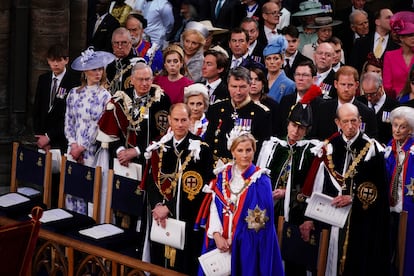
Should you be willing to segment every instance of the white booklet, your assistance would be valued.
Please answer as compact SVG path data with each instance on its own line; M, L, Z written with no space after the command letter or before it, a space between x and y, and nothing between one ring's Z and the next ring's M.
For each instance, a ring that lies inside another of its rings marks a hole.
M185 241L185 222L177 220L169 217L166 221L166 226L164 229L160 224L159 226L155 220L152 221L152 225L150 234L150 238L152 241L171 246L172 247L183 250Z
M128 167L124 166L122 166L117 158L114 158L114 165L113 169L115 174L136 180L141 181L142 177L142 167L140 164L134 163L129 163Z
M305 216L327 223L338 227L343 228L347 218L350 210L352 206L352 204L341 208L337 208L331 205L333 198L327 195L317 192L313 192L308 202L308 205L305 212Z
M40 222L44 223L61 220L73 217L73 215L62 209L58 208L56 209L52 209L44 211L42 216L40 220ZM32 216L30 215L29 215L30 217Z
M222 252L217 248L213 250L206 253L202 255L198 258L201 266L204 272L208 276L227 276L231 274L231 252Z
M99 224L101 225L94 226L90 228L82 230L79 231L80 234L91 237L97 239L99 239L111 236L125 232L124 231L124 230L114 225L110 224Z
M39 195L41 192L40 191L30 187L19 187L17 191L19 193L29 197L36 195Z
M29 201L30 199L24 196L17 193L7 193L7 194L0 196L0 206L3 207L8 207L12 206L25 202Z

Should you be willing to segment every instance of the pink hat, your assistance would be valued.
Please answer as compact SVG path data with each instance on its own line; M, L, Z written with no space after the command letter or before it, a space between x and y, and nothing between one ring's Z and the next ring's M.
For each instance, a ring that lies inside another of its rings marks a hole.
M414 33L414 12L404 11L400 12L398 12L392 16L390 20L390 24L392 31L399 35L403 35L412 34Z

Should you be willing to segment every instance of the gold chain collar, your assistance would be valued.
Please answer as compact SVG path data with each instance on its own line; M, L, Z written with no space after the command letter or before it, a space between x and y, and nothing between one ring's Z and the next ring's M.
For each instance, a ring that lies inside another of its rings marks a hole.
M163 143L160 147L159 156L159 161L158 165L159 169L158 170L157 181L156 185L160 192L165 198L167 194L171 194L172 191L173 193L173 197L175 196L176 188L178 180L182 175L183 172L186 168L188 164L191 160L193 156L192 155L192 151L186 156L185 160L181 166L178 171L170 174L162 174L164 175L162 178L161 173L162 164L164 149L164 145ZM171 184L165 191L166 192L163 191L161 186L164 181L169 177L173 177L173 181L172 179Z
M367 142L365 146L360 152L356 158L353 161L346 172L345 172L344 176L335 171L335 166L332 160L332 154L328 154L326 155L328 163L328 168L332 175L339 181L343 183L348 178L353 178L357 172L356 171L356 166L357 166L368 151L372 143L368 142Z

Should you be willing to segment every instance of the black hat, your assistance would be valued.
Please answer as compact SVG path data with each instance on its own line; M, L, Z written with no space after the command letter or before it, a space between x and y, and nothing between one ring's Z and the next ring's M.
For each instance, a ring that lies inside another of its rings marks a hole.
M299 102L293 106L289 114L288 119L290 121L294 122L295 124L303 126L308 127L312 125L312 115L311 106L308 104L303 104Z
M143 28L144 30L147 26L147 21L142 14L139 13L135 11L134 11L129 14L141 22Z

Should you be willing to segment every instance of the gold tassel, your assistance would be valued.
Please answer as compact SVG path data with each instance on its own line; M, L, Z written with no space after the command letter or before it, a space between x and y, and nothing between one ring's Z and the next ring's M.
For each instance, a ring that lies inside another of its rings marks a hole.
M172 267L174 267L175 263L176 253L176 249L172 247L165 245L165 255L164 253L165 258L169 260L171 268Z
M349 212L346 230L345 240L343 245L343 249L342 256L340 262L340 266L339 275L343 275L344 270L346 261L346 257L348 245L349 235L350 219L352 211L352 210Z

